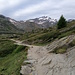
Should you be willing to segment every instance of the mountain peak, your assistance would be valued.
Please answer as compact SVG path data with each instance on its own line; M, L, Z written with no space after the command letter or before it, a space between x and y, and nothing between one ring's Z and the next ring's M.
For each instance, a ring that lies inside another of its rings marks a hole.
M35 22L37 24L43 24L47 22L53 25L54 24L58 21L55 19L51 19L51 18L47 16L43 16L38 18L26 20L30 22Z
M50 17L46 16L41 16L43 17L39 17L39 20L43 19L44 20L52 19Z

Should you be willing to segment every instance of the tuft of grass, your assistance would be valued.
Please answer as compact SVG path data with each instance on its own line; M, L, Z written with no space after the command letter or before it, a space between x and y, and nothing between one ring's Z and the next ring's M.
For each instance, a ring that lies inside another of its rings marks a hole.
M68 45L72 47L75 46L75 39Z
M56 49L56 54L62 54L66 52L66 49L62 48L57 50Z
M58 47L53 50L52 53L61 54L65 53L67 50L67 46L61 46L63 47Z
M25 49L25 46L19 45L14 51L14 53L17 53Z

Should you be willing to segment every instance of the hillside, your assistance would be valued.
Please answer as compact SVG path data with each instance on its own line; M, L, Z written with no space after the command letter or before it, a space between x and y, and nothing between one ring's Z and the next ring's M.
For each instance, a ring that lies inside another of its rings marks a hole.
M16 32L20 31L17 27L12 24L7 18L8 17L6 17L2 15L0 15L0 33L18 33Z
M41 44L45 44L51 42L56 39L60 38L73 34L75 34L75 21L70 21L72 22L67 23L67 27L57 30L56 26L45 29L40 29L36 32L30 32L26 33L18 39L23 40L24 40L25 43L32 44L38 44L36 45Z

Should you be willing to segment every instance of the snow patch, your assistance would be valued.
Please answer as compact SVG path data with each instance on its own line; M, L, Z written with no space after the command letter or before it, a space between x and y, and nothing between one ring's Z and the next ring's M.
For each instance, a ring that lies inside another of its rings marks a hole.
M42 21L38 22L38 24L42 24L46 22L45 21Z
M11 23L15 23L17 22L11 19L9 20Z
M29 22L34 22L34 20L29 20Z

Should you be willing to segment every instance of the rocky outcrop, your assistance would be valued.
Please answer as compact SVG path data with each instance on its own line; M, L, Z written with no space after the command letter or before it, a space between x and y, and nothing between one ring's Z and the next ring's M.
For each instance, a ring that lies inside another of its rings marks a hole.
M60 39L56 39L55 41L50 44L46 46L46 49L50 52L54 50L54 49L58 47L58 48L63 46L67 46L75 39L75 35L69 35L71 36L67 36Z

